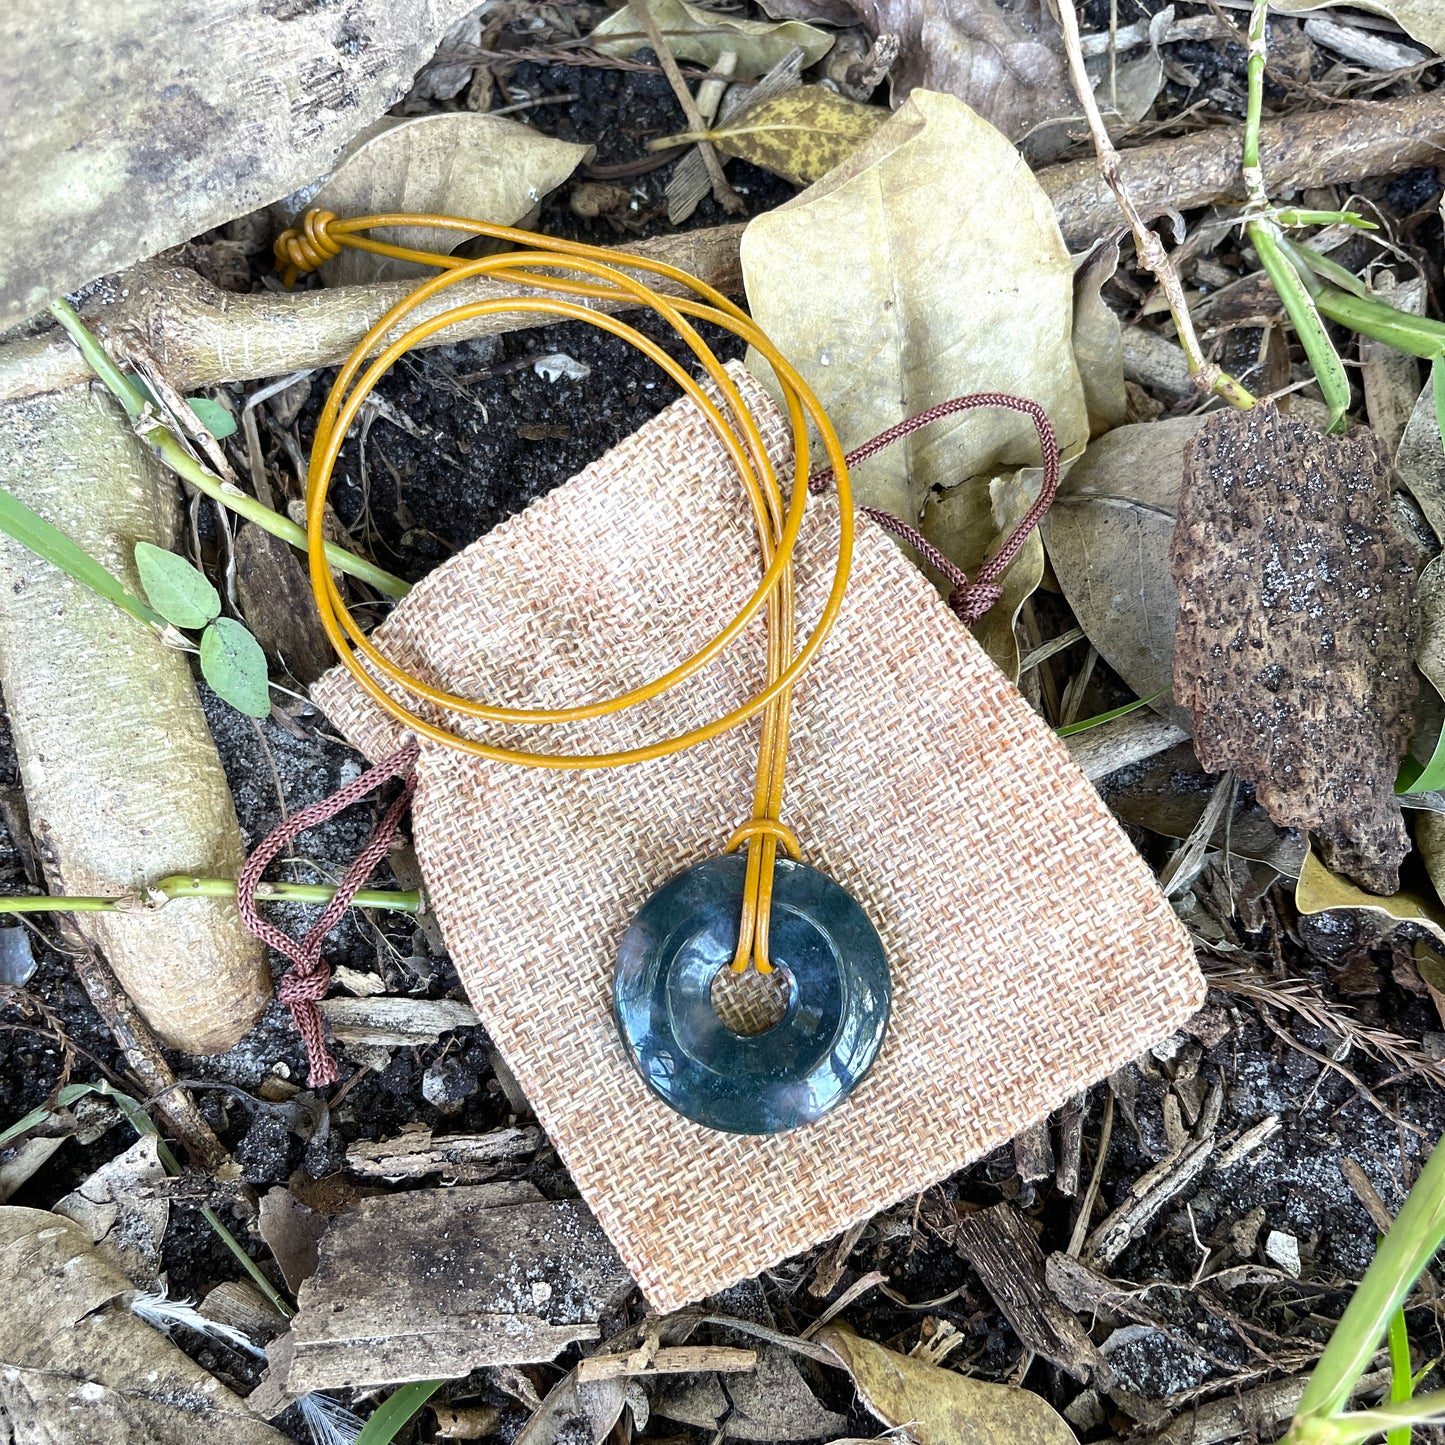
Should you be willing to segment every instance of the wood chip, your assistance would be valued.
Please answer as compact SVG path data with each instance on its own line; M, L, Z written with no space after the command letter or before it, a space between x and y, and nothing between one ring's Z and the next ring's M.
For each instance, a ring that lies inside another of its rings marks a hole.
M1259 801L1278 825L1317 832L1329 867L1379 894L1398 890L1400 861L1410 846L1393 783L1409 741L1418 684L1412 662L1416 623L1414 575L1408 548L1392 517L1389 461L1373 433L1359 428L1346 437L1325 436L1269 405L1246 412L1223 410L1211 414L1188 447L1171 563L1181 605L1174 647L1174 700L1194 713L1196 754L1211 773L1233 769L1255 784Z
M1168 1156L1159 1164L1135 1181L1122 1203L1098 1225L1086 1243L1083 1259L1092 1266L1106 1266L1112 1263L1134 1238L1139 1237L1158 1212L1190 1187L1210 1163L1215 1147L1214 1134L1210 1132Z
M479 1020L470 1006L451 1000L424 1000L387 995L364 998L338 998L319 1001L318 1007L333 1035L339 1043L386 1047L403 1047L436 1043L442 1033L461 1028L478 1026Z
M644 1351L593 1356L580 1362L576 1371L577 1383L583 1384L628 1377L710 1372L721 1373L739 1373L753 1370L757 1362L757 1351L727 1346L702 1345L663 1348L650 1355Z
M365 1177L391 1180L414 1179L440 1173L448 1183L477 1183L495 1178L504 1166L536 1153L545 1143L545 1135L535 1126L505 1128L484 1134L463 1134L434 1137L429 1129L410 1130L384 1141L359 1141L347 1147L347 1167L351 1172Z
M1028 1222L1011 1203L1004 1202L978 1213L960 1216L954 1232L954 1245L979 1275L994 1300L1025 1347L1055 1363L1077 1379L1086 1381L1101 1376L1112 1379L1107 1365L1077 1318L1059 1302L1046 1283L1044 1255Z
M353 1211L334 1220L321 1240L319 1269L302 1287L290 1337L293 1354L284 1382L288 1393L458 1377L484 1365L551 1361L571 1343L598 1338L598 1318L632 1290L632 1281L598 1225L581 1202L540 1200L509 1204L507 1186L423 1190L362 1200Z

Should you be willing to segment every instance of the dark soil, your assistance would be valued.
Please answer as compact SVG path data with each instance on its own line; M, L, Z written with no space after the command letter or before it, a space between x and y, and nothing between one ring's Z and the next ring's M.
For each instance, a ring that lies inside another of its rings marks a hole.
M1023 1348L982 1283L946 1240L956 1210L1013 1200L1038 1226L1045 1253L1066 1247L1096 1159L1108 1090L1117 1102L1100 1194L1107 1209L1169 1152L1165 1101L1223 1089L1220 1146L1274 1114L1280 1131L1228 1170L1214 1169L1163 1211L1108 1269L1113 1278L1134 1283L1157 1324L1096 1331L1125 1390L1176 1409L1204 1385L1299 1370L1304 1343L1323 1341L1375 1247L1376 1229L1339 1171L1346 1155L1360 1163L1391 1212L1398 1208L1428 1145L1445 1130L1445 1095L1436 1079L1371 1056L1361 1040L1229 992L1213 993L1198 1037L1187 1031L1091 1092L1085 1106L1083 1173L1076 1193L1020 1178L1011 1147L876 1219L862 1237L835 1295L870 1269L885 1271L895 1298L873 1291L849 1309L849 1320L875 1339L905 1351L949 1325L964 1337L949 1364L988 1379L1016 1378ZM375 418L345 445L331 497L342 525L385 566L413 580L579 470L676 397L675 386L626 344L584 325L564 324L412 354L378 388L389 410ZM345 1144L422 1123L440 1133L494 1130L514 1117L482 1029L459 1030L432 1047L396 1050L381 1070L362 1069L340 1087L326 1138L301 1139L266 1106L261 1091L305 1084L305 1057L286 1011L274 1004L243 1043L224 1057L172 1060L257 1194L287 1182L319 1207L349 1197L340 1172ZM1357 923L1298 919L1278 886L1235 946L1206 956L1212 968L1251 963L1285 996L1291 980L1308 982L1341 1018L1398 1036L1423 1059L1441 1040L1432 1005L1413 985L1409 940L1381 941ZM38 972L0 1017L0 1127L49 1100L60 1083L127 1071L67 962L52 920L37 925ZM287 812L325 797L358 775L364 763L315 712L255 726L202 690L249 846ZM600 169L648 159L646 140L681 129L681 115L662 77L634 72L522 63L511 80L534 95L577 91L579 100L529 113L538 129L594 144ZM329 939L329 960L380 977L391 994L464 999L453 965L406 916L353 913ZM545 205L540 225L555 233L607 244L665 230L665 166L619 180L631 199L614 223L573 214L566 187ZM163 1256L171 1296L195 1299L239 1270L192 1205L176 1204ZM298 839L278 876L334 881L368 838L385 803L375 798ZM1365 188L1402 222L1402 244L1439 256L1438 172L1425 167ZM69 1141L9 1202L46 1208L130 1142L120 1122L89 1145ZM756 1287L781 1329L800 1332L826 1308L806 1291L813 1255L783 1264ZM1170 50L1202 83L1242 87L1242 51L1190 42ZM480 1375L449 1393L502 1407L499 1435L510 1441L527 1417L493 1375ZM255 1362L184 1333L180 1342L241 1390L256 1382ZM729 173L753 212L782 203L794 188L737 162ZM826 1405L848 1413L851 1435L878 1433L838 1375L808 1375ZM1303 1266L1299 1281L1268 1272L1262 1244L1271 1230L1295 1237ZM1050 1364L1034 1362L1026 1382L1063 1409L1080 1386ZM16 841L0 829L0 892L32 891ZM1410 1315L1419 1360L1445 1351L1437 1314L1424 1306ZM304 455L332 373L318 373L294 426ZM232 1209L226 1221L278 1286L282 1282L245 1211ZM527 1173L553 1198L573 1192L556 1158L545 1151ZM559 352L589 369L582 379L544 380L532 363ZM1100 710L1129 696L1101 664L1092 691ZM1241 1253L1231 1234L1256 1207L1264 1212L1257 1243ZM273 908L270 916L295 933L305 930L315 910ZM1131 827L1144 856L1160 865L1171 843ZM693 360L662 325L636 322L687 366ZM265 439L274 471L300 490L275 433ZM1085 1439L1111 1438L1129 1423L1122 1415L1080 1430ZM0 781L18 782L8 732L0 732ZM543 1394L572 1357L526 1372ZM715 225L727 218L707 199L688 225ZM1183 108L1192 95L1172 81L1163 110ZM708 334L720 356L742 354L733 337ZM708 1437L658 1420L652 1436ZM1258 350L1257 328L1232 339L1242 355ZM294 1411L281 1424L305 1439ZM375 886L399 886L383 866Z

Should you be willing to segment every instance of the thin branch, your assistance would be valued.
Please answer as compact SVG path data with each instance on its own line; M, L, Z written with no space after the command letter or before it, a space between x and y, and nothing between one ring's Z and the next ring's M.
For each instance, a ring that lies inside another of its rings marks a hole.
M1147 225L1122 182L1118 154L1108 134L1086 72L1074 0L1059 0L1059 10L1074 88L1085 113L1095 145L1100 173L1115 197L1133 233L1139 262L1156 277L1175 323L1178 336L1198 388L1217 395L1242 410L1256 405L1255 398L1233 377L1205 358L1191 319L1181 280L1157 234Z

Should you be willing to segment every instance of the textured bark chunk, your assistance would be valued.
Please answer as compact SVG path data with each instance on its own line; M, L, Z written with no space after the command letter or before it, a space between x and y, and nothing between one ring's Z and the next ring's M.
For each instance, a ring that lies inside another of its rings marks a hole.
M1374 433L1359 428L1345 438L1326 436L1270 407L1213 414L1188 449L1171 564L1181 603L1174 655L1175 699L1194 713L1196 750L1206 770L1234 769L1256 784L1258 799L1278 825L1316 831L1328 864L1380 894L1396 891L1399 865L1409 845L1392 785L1408 740L1417 684L1411 661L1416 626L1415 585L1408 550L1390 515L1388 462Z

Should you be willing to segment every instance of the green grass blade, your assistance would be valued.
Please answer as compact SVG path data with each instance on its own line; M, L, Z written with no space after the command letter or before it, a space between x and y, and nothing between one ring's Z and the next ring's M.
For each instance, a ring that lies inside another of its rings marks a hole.
M445 1382L438 1380L415 1382L401 1386L386 1399L369 1418L355 1441L355 1445L389 1445L403 1426L418 1412Z
M1432 394L1438 429L1442 438L1445 439L1445 352L1433 358L1431 369Z
M7 491L0 489L0 531L106 600L112 603L146 626L162 632L167 627L164 619L144 602L130 593L118 579L69 537Z
M1151 704L1164 694L1160 692L1146 699L1137 699L1120 707L1105 712L1058 728L1055 735L1061 738L1067 738L1099 726L1136 711Z
M1397 1403L1410 1400L1415 1392L1407 1325L1403 1309L1398 1309L1391 1319L1388 1332L1388 1342L1391 1371L1390 1402ZM1392 1429L1386 1434L1386 1445L1411 1445L1412 1427L1407 1424Z
M1343 364L1325 328L1314 298L1295 268L1278 246L1276 234L1262 222L1251 222L1247 229L1262 264L1280 298L1305 350L1329 409L1329 432L1341 431L1350 403L1349 381Z

